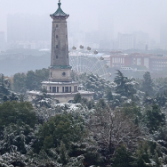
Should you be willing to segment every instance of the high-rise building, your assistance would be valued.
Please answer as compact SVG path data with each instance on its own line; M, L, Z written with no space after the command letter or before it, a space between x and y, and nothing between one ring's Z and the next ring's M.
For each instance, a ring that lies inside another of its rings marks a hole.
M7 20L7 40L8 42L23 41L35 41L46 40L50 40L50 29L51 27L47 18L47 15L39 15L21 14L15 14L13 15L8 15Z
M135 49L146 50L148 49L149 45L149 35L147 33L143 32L136 32L134 33L135 39Z
M0 32L0 52L5 50L5 33L4 32Z
M135 47L135 38L133 34L123 34L119 33L118 36L118 49L125 50L134 49Z
M102 49L107 50L112 48L112 41L114 37L113 21L111 17L107 18L109 17L105 17L99 16L98 31L96 34L96 36L98 36L99 49Z
M161 25L160 34L160 44L162 49L167 49L167 23L165 23Z
M33 48L39 49L46 48L50 48L50 31L51 27L47 18L49 16L45 15L40 15L20 14L15 14L13 15L8 15L7 20L7 37L8 47L11 48L24 48L35 49Z

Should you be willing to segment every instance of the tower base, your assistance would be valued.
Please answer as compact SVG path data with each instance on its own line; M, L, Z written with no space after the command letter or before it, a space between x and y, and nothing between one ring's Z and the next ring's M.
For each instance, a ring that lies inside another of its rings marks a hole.
M50 96L54 99L56 100L54 101L59 101L61 103L68 103L73 101L74 100L74 96L79 93L79 95L80 93L82 98L86 98L88 100L92 100L93 98L94 92L84 91L77 91L79 92L71 93L48 93L46 94ZM29 101L31 101L36 98L36 96L44 94L42 92L36 91L29 91L27 92Z

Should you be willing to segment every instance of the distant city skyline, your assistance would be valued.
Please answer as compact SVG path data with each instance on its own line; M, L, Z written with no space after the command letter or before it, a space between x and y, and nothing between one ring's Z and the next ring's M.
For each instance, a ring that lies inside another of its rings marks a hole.
M90 25L90 27L84 26L85 31L91 29L95 29L99 18L107 17L109 22L113 20L114 24L115 33L119 32L124 33L130 33L133 31L139 31L139 30L147 32L150 31L151 37L153 32L156 33L160 26L160 22L164 21L167 13L166 9L167 1L163 0L154 1L150 0L144 1L146 0L116 0L118 1L112 0L109 1L107 0L102 1L98 0L83 0L85 1L77 0L68 1L66 0L62 0L62 8L68 13L70 13L70 20L77 21L81 22L81 25ZM50 14L56 10L58 0L52 0L48 1L42 0L38 0L34 1L30 0L23 0L25 1L19 0L15 1L11 0L0 0L1 4L0 9L0 18L1 22L0 31L6 30L5 27L6 18L8 14L21 13L28 13L41 15L44 14ZM158 35L154 34L155 38Z
M106 0L102 1L98 0L83 0L85 1L77 0L68 1L66 0L62 0L62 6L63 10L70 14L69 21L68 19L69 25L68 29L70 34L77 34L77 37L81 37L81 39L85 39L85 34L83 37L78 35L83 33L86 34L91 34L91 39L97 33L99 37L93 39L100 39L102 41L98 41L93 45L102 45L103 38L106 38L106 41L117 39L118 33L127 34L131 34L137 32L147 33L152 41L160 44L161 25L165 23L167 13L166 9L167 1L163 0L156 1L148 0L147 1L143 0L116 0ZM0 0L0 31L7 33L7 17L10 15L17 14L24 15L26 14L32 17L40 17L44 16L47 21L43 28L45 29L46 23L48 28L51 25L51 20L48 15L52 13L57 9L57 4L58 0L52 0L48 1L44 0L38 0L34 1L30 0L19 0L15 1L11 0ZM41 32L41 30L38 26L33 28L39 28ZM50 31L48 34L50 39ZM35 22L33 26L36 26Z

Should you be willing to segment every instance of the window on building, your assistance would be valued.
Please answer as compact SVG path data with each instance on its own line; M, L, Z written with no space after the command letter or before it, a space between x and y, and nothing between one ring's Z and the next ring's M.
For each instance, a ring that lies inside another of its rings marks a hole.
M56 59L58 59L58 55L56 55Z
M68 91L68 87L65 87L65 91L67 94Z
M56 45L56 48L58 48L58 45Z
M53 93L56 93L56 87L53 87Z
M77 92L77 86L74 86L74 92Z
M58 38L58 35L56 35L56 38Z
M56 27L58 27L58 24L56 24Z
M70 93L71 91L71 86L69 91Z
M57 93L59 93L59 87L57 87Z
M50 86L50 93L52 89Z
M64 94L64 87L62 87L62 91Z

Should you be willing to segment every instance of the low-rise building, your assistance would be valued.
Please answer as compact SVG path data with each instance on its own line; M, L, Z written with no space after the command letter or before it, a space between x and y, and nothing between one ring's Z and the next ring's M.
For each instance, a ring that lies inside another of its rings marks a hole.
M167 68L167 56L158 56L154 54L138 53L126 54L122 52L118 51L116 52L111 52L110 60L110 64L111 68L115 68L124 70L125 69L135 69L136 71L137 67L138 67L142 68L146 70L153 71L159 71L165 69L163 68ZM125 67L132 67L130 68L123 68Z

